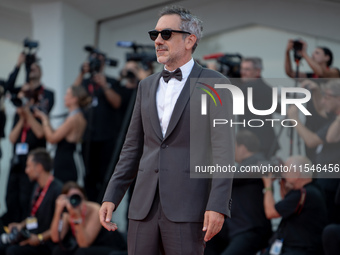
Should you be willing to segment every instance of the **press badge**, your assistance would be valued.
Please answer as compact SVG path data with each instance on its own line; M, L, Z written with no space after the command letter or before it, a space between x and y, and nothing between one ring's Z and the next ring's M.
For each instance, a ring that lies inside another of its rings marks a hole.
M26 220L26 228L29 230L33 230L38 228L38 222L36 217L28 217Z
M283 240L276 239L274 243L272 244L269 254L272 255L280 255L281 253L283 242Z
M92 102L92 107L97 107L98 105L98 98L97 97L93 97Z
M28 143L20 143L16 144L16 150L15 148L16 154L17 155L27 155L29 151L29 147Z

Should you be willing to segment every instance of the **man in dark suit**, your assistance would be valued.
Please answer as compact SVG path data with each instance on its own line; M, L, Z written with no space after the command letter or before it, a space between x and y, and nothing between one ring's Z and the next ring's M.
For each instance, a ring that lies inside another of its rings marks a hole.
M230 217L232 174L226 172L213 172L211 167L209 173L203 173L209 166L217 168L234 166L234 131L230 124L214 125L214 120L219 119L232 120L232 102L231 93L224 89L214 89L215 84L228 84L229 82L222 74L203 68L194 62L191 56L201 36L202 26L201 22L187 10L179 7L169 7L162 11L155 30L149 31L150 38L154 41L158 62L166 65L163 72L152 75L140 82L133 115L119 161L108 185L100 212L100 221L105 228L111 231L117 230L117 226L111 222L112 213L119 204L131 182L137 176L135 188L130 205L129 214L128 247L129 254L197 254L203 254L206 242L219 232L222 227L225 217ZM203 88L211 90L220 100L217 106L210 97L206 104L202 103ZM205 107L206 114L200 112Z

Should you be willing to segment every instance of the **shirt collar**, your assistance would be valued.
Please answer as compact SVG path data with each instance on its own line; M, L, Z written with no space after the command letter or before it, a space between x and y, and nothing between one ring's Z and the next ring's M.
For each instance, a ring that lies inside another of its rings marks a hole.
M179 68L181 69L182 73L182 80L188 79L187 78L189 75L194 65L194 61L192 57L187 63L180 67ZM165 67L163 68L166 70L168 70Z

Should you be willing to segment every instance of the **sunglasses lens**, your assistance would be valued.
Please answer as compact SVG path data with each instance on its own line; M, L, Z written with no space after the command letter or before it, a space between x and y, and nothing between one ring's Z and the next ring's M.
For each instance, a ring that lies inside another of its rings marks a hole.
M151 31L149 32L150 38L151 40L155 41L157 39L159 32L157 31Z
M171 30L162 30L161 33L162 38L165 40L166 40L170 39L172 32Z

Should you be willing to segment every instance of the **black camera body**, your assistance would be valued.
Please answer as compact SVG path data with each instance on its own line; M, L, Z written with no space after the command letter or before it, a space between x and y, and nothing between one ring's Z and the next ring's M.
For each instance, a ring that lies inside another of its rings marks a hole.
M144 70L148 70L151 63L157 61L157 57L154 51L150 52L144 51L146 52L134 53L126 53L126 61L134 61L139 62L141 63Z
M301 42L298 40L294 40L293 43L293 47L294 51L301 51L303 46Z
M240 54L226 54L223 56L218 58L217 61L217 62L221 64L221 72L230 78L240 78L241 76L240 71L241 67L242 57ZM223 70L222 66L226 66L226 70Z
M80 204L82 201L82 200L81 196L77 194L74 194L72 195L68 198L70 203L73 208L77 208ZM63 211L64 212L68 212L66 206Z
M0 237L0 243L5 245L8 244L17 244L21 242L30 238L30 232L25 228L19 230L15 227L13 227L10 233L3 233Z
M300 60L302 57L298 52L302 50L303 44L299 41L301 40L294 40L293 42L294 58L296 60Z
M152 45L144 45L138 44L134 42L128 41L118 41L116 46L120 47L129 48L133 50L133 52L131 53L126 53L126 61L132 61L139 62L141 63L144 70L149 70L152 65L153 62L157 61L157 57L155 51L155 47Z
M34 41L30 40L27 38L26 38L23 43L23 46L26 48L30 49L37 48L39 46L39 42L38 41Z
M26 56L25 59L26 77L26 82L29 82L29 76L31 65L36 62L37 62L37 58L36 57L35 52L33 52L33 49L37 49L39 45L39 42L37 41L33 41L27 38L23 41L23 43L24 51Z
M22 107L32 100L33 100L33 104L37 103L39 100L39 98L40 90L35 89L37 90L27 90L23 91L24 95L21 99L20 97L19 99L18 94L12 94L11 97L11 101L15 107Z
M96 73L100 72L100 71L102 64L102 60L98 57L101 56L104 58L104 64L108 66L115 67L117 66L118 62L117 60L109 58L106 57L106 54L91 46L85 46L84 49L85 51L89 52L89 57L88 57L90 72L91 76L92 76Z

